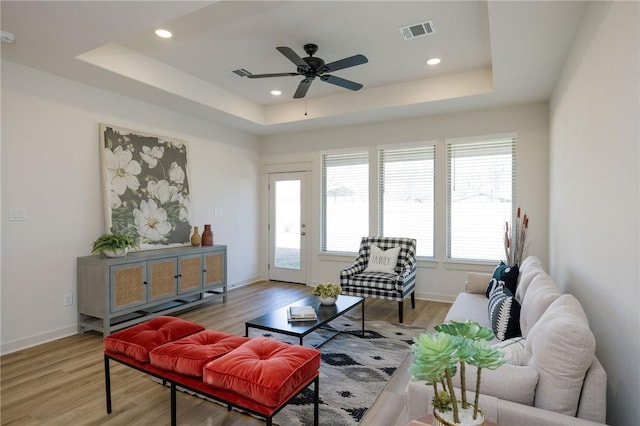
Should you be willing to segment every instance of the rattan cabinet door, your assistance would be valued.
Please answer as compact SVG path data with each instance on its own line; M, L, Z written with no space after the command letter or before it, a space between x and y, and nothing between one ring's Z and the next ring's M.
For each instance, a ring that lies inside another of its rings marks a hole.
M177 294L177 257L153 260L148 261L147 282L148 280L147 301L150 302L173 297Z
M202 255L204 264L203 274L204 288L218 286L221 284L225 283L226 272L225 269L226 262L225 261L225 251L217 251L219 252L206 253Z
M111 312L115 312L141 305L146 304L146 284L145 280L146 274L146 261L119 265L114 265L110 267Z
M202 287L203 272L202 263L202 254L193 254L195 255L182 256L178 258L178 293L181 294L187 293L196 290L200 290Z

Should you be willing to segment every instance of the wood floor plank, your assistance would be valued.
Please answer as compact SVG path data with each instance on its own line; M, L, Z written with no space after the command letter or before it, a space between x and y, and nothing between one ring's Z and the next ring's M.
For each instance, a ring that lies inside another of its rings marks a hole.
M170 421L169 390L152 382L149 376L122 365L111 363L113 413L108 416L105 406L102 334L89 332L82 335L71 336L0 357L0 424L14 426L65 425L168 425ZM277 282L260 282L230 290L226 305L216 301L176 315L182 318L202 324L206 327L234 334L245 335L244 322L311 294L311 286ZM261 420L191 396L178 393L178 423L182 425L233 426L252 426L265 424ZM404 392L408 379L408 359L398 369L377 400L359 424L366 426L401 426L407 423ZM416 309L411 309L409 302L405 302L404 324L422 327L429 330L442 321L450 304L416 300ZM376 299L365 299L365 319L398 322L398 303Z

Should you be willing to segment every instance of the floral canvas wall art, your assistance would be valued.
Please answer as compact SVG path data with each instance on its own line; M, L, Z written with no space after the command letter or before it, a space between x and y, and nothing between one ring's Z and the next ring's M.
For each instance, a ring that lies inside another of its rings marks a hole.
M107 233L129 233L138 237L140 249L148 249L184 245L190 242L191 226L191 202L190 198L187 142L149 134L100 123L100 144L106 226Z

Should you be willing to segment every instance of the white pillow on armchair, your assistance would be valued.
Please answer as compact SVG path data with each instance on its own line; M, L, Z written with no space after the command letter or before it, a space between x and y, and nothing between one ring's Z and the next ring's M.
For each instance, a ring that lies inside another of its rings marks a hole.
M365 272L381 272L393 274L395 273L395 269L398 257L401 247L395 247L384 251L374 244L370 244L370 255L368 264L364 271Z

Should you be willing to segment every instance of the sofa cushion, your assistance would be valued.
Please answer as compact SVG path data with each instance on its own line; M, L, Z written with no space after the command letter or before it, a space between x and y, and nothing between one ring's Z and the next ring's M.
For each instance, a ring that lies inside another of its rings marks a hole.
M365 272L380 272L394 274L399 254L401 247L396 247L385 250L380 249L376 244L370 244L370 254L368 264L364 271Z
M270 407L277 407L286 401L300 386L313 378L318 372L320 365L320 352L315 349L283 343L273 339L263 338L255 338L231 352L205 365L204 370L203 380L207 385L224 389L230 389L239 394L260 404Z
M519 266L520 273L523 274L528 272L529 268L530 268L536 265L540 267L543 267L542 263L538 257L534 256L527 256L521 263Z
M526 293L532 281L538 274L545 273L545 271L541 264L532 264L532 265L523 271L523 270L520 271L518 283L515 294L516 300L522 304Z
M487 313L487 300L483 292L479 294L462 292L457 295L455 300L446 315L444 322L455 321L463 322L466 320L477 322L485 327L491 328ZM497 338L494 342L498 342Z
M488 310L489 321L494 334L498 340L503 340L521 336L519 319L520 313L520 305L515 298L509 289L503 285L499 284L492 289L489 299Z
M489 282L485 294L487 298L490 297L491 291L496 284L502 284L511 291L512 294L515 293L518 281L519 270L518 265L507 265L502 261L495 269L492 275L492 278Z
M205 364L227 353L250 340L248 338L212 330L205 330L178 340L164 344L152 350L149 355L151 364L161 369L196 377L201 377L203 374L203 368Z
M140 362L149 362L149 352L153 349L168 342L176 340L200 331L204 330L204 326L185 320L168 316L160 316L110 335L104 338L104 345L105 351L126 355Z
M534 403L538 374L534 368L527 366L517 366L505 364L494 370L484 369L481 370L481 394L488 395L530 406ZM477 377L477 368L471 365L467 365L465 370L466 390L474 390L476 385ZM459 387L460 385L459 374L456 374L453 380L454 386Z
M571 416L576 414L585 375L595 356L595 339L589 327L587 318L579 302L573 295L564 294L554 301L531 329L527 337L525 351L530 359L528 365L536 369L539 376L534 403L536 407L557 412Z
M528 288L521 305L520 320L520 328L523 336L527 337L530 330L553 301L560 297L561 293L556 284L548 274L543 272L535 276Z

